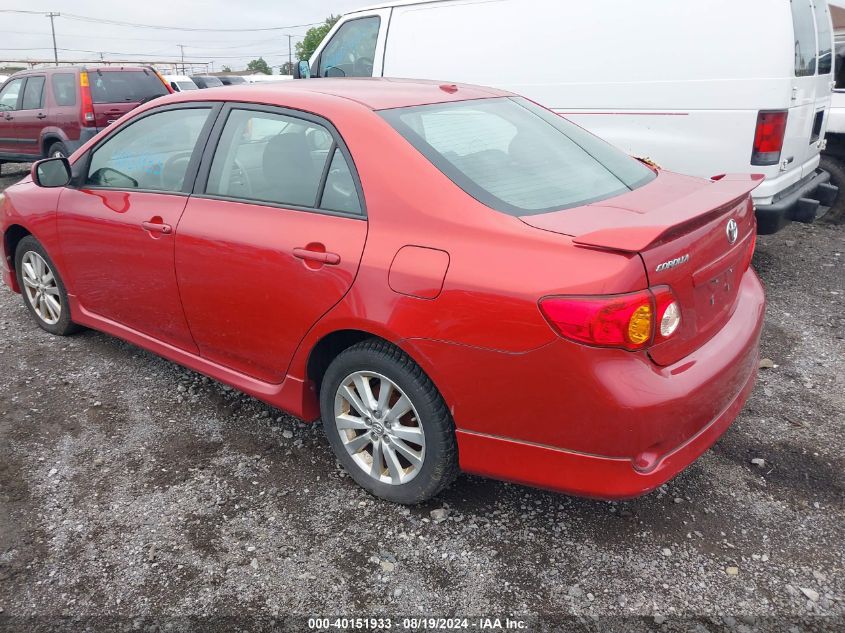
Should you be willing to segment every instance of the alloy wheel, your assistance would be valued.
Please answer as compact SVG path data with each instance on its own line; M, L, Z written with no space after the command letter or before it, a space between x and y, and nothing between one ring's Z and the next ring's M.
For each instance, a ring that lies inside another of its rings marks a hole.
M61 317L62 309L60 293L55 277L49 266L42 256L33 251L27 251L22 258L22 278L24 289L27 299L39 318L47 324L52 325L56 324Z
M415 407L409 398L393 381L378 373L359 371L348 375L340 384L335 396L334 421L343 445L357 466L375 480L385 484L398 485L407 483L418 475L425 459L425 434Z

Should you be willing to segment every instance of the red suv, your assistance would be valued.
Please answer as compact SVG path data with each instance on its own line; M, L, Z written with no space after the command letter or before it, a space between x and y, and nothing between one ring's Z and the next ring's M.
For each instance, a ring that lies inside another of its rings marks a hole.
M14 74L0 88L0 166L4 162L30 161L48 156L68 156L105 127L143 102L173 92L156 71L149 67L58 67L24 71Z

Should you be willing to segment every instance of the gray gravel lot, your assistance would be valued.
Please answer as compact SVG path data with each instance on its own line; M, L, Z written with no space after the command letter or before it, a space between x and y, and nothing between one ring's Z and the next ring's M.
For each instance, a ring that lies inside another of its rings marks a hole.
M761 370L758 386L739 419L714 449L661 490L637 500L615 503L586 500L465 476L434 502L409 509L368 497L339 469L319 426L308 426L233 390L106 335L90 331L66 339L49 336L32 323L18 295L0 290L0 629L46 628L59 616L114 616L122 627L209 628L178 616L252 618L297 615L487 615L554 618L564 616L648 616L620 624L622 629L784 630L805 617L796 630L845 630L845 443L845 227L795 225L774 236L760 238L755 263L770 297L762 354L775 366ZM19 177L5 164L0 189Z

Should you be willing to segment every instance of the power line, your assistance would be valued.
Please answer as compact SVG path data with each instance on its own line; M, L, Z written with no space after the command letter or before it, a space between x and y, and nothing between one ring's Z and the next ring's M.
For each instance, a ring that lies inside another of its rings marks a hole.
M145 28L159 30L165 30L199 32L253 32L285 30L308 27L322 24L322 22L272 27L250 28L227 28L223 29L217 28L181 27L172 26L143 24L82 16L68 13L64 13L63 16L68 19L72 20L95 23L106 24L114 26L125 26L137 28ZM36 12L26 12L29 13L38 13Z

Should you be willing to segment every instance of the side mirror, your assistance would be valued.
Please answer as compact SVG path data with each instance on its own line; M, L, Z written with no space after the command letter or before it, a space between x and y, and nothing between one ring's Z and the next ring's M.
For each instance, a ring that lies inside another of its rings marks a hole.
M37 162L32 167L31 174L33 181L38 187L51 188L65 187L70 183L72 176L71 168L67 157L57 157L44 159Z
M306 60L301 60L295 65L293 69L293 73L294 79L307 79L311 78L311 71L309 62Z

